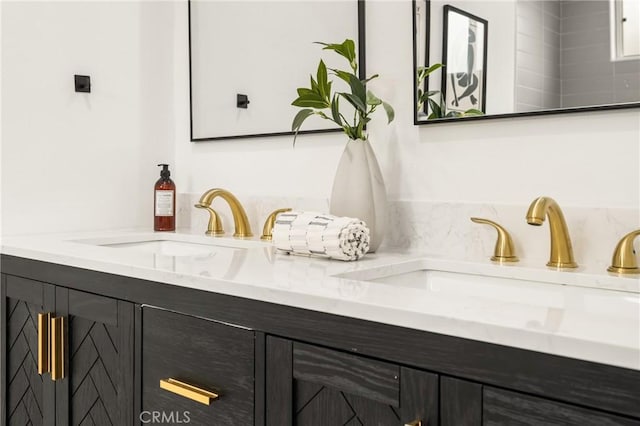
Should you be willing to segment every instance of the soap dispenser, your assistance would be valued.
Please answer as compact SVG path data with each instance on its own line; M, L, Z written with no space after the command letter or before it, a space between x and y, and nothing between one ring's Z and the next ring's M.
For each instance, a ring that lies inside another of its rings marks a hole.
M160 178L155 184L154 193L154 231L175 231L175 193L176 189L175 184L170 178L169 164L157 164L162 167Z

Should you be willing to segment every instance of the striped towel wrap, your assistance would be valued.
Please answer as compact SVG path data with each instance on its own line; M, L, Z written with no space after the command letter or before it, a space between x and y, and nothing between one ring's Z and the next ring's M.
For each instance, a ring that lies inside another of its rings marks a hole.
M278 215L272 232L274 245L278 249L290 253L315 255L347 261L358 260L366 254L369 248L370 236L370 231L364 222L358 219L346 217L340 217L312 212L286 212Z

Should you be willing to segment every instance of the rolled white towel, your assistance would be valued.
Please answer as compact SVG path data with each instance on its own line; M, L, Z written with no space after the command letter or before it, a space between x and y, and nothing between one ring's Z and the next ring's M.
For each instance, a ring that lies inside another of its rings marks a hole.
M364 222L356 218L340 217L312 212L288 212L278 215L272 232L273 241L276 248L283 251L304 254L313 254L347 261L360 259L368 251L370 238L369 230Z

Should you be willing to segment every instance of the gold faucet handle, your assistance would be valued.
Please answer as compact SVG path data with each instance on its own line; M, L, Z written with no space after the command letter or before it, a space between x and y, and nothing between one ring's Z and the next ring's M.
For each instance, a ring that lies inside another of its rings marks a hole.
M277 216L282 213L291 211L291 208L282 208L274 211L269 215L265 221L261 238L261 240L272 240L272 232Z
M216 236L223 235L225 232L222 226L220 218L216 211L209 206L200 203L196 203L194 207L207 210L209 212L210 216L206 233L206 235Z
M637 262L636 255L633 244L636 237L640 236L640 228L627 234L620 240L615 249L612 259L612 264L607 270L611 272L622 274L640 274L640 269Z
M494 254L491 258L492 261L501 262L518 262L518 258L515 254L514 244L508 231L503 227L497 223L487 219L482 218L472 217L471 219L474 223L490 225L497 231L498 235L494 251Z

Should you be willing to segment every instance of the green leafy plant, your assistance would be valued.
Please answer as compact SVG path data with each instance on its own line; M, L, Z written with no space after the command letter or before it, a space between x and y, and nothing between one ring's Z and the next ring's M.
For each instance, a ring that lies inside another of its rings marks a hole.
M418 67L416 75L417 93L417 108L419 112L425 109L425 103L429 104L430 113L426 119L454 118L485 115L482 111L474 108L469 109L463 112L457 111L446 111L444 99L440 91L430 91L424 92L423 88L425 79L433 72L444 67L440 62L427 67Z
M347 39L341 44L317 42L315 43L324 46L323 50L331 50L348 60L351 71L347 71L333 68L327 68L324 62L320 59L315 78L310 75L310 87L297 89L298 96L291 104L301 108L292 121L292 129L295 133L294 144L298 133L306 119L313 115L317 115L338 125L350 139L365 139L364 128L371 119L370 117L381 104L385 111L389 124L394 118L394 110L390 105L374 95L370 90L366 89L366 83L373 79L378 77L378 73L361 81L357 74L358 66L356 58L356 48L353 40ZM332 83L329 79L329 73L345 81L349 86L351 92L332 92ZM352 120L347 119L341 110L340 102L341 98L354 108Z

